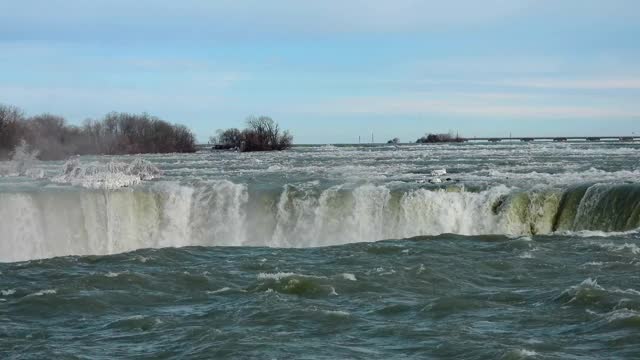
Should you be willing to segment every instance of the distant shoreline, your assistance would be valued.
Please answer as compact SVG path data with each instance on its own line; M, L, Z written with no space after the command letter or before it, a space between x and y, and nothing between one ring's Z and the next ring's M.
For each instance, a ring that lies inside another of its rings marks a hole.
M321 143L293 144L291 148L308 147L331 146L342 147L376 147L383 146L387 147L398 146L419 146L438 145L455 144L459 145L468 144L466 145L488 143L489 141L485 138L470 138L465 142L452 142L430 143L421 143L409 142L393 144L383 143ZM573 139L568 139L566 143L607 143L630 142L640 142L640 136L636 136L633 140L623 141L618 138L620 137L604 137L599 141L593 141ZM501 143L518 144L528 143L520 140L520 138L513 138L510 140L506 140L500 141ZM536 140L531 142L538 143L553 143L558 142L551 140L554 138L543 138L549 140ZM197 144L198 149L210 149L214 147L214 145L208 144ZM230 151L223 149L219 149L215 151Z

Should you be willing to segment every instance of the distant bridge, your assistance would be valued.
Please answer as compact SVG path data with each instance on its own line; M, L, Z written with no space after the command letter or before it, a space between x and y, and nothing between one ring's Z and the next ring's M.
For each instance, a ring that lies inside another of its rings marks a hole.
M544 140L558 142L565 142L571 140L582 140L586 141L595 142L603 140L616 140L626 142L630 142L640 138L640 136L568 136L566 137L483 137L463 138L464 141L487 141L492 142L509 141L513 141L530 142L538 140Z
M583 140L589 142L597 142L603 140L615 140L623 142L631 142L640 140L640 136L634 136L578 136L556 137L484 137L462 138L463 142L474 141L487 141L491 142L512 141L530 142L537 141L542 141L565 142L571 140ZM209 150L213 149L215 145L209 144L197 144L196 146L197 150ZM366 146L370 144L362 144Z

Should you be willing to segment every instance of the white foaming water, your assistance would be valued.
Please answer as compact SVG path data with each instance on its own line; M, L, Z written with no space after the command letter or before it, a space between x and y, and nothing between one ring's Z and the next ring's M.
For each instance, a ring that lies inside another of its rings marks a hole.
M307 275L290 272L279 272L277 273L258 273L257 278L261 280L265 280L269 279L272 280L279 281L286 278L293 277L319 278L326 278L322 276Z
M45 289L47 290L43 290L27 295L28 296L36 296L53 295L57 293L58 292L54 289Z
M601 285L599 285L596 279L588 278L579 284L572 286L562 292L563 296L564 295L572 296L571 297L567 304L572 303L578 300L582 295L591 291L606 291Z
M612 322L622 321L630 319L640 319L640 312L630 309L625 308L621 309L617 309L607 314L606 315L607 321L611 323Z
M578 285L570 287L572 288L571 289L594 288L592 289L604 290L604 288L598 284L597 279L587 278L582 282Z
M350 273L343 273L342 275L344 279L352 281L356 281L357 280L355 275Z
M503 185L476 193L463 191L433 190L419 189L394 195L384 186L363 185L351 191L344 190L341 185L324 191L317 197L307 193L291 196L292 190L287 189L283 192L277 207L276 229L271 246L313 246L337 244L393 238L403 238L421 235L436 235L444 233L454 233L467 235L482 234L528 234L532 227L541 233L550 233L555 209L548 210L551 214L540 216L541 211L537 208L548 206L544 201L528 203L526 209L519 210L513 217L510 210L500 215L493 212L493 205L504 196L510 194L511 190ZM516 203L509 206L518 207L522 205ZM557 206L557 200L551 206Z
M569 236L575 236L584 238L597 237L604 237L602 238L611 237L622 237L636 234L640 231L637 228L636 230L624 231L614 231L608 232L602 231L588 230L572 231L568 230L562 231L557 232L558 235Z
M257 275L257 278L262 280L266 279L270 279L278 281L284 278L299 275L294 273L288 272L280 272L278 273L261 273Z
M66 162L63 167L63 174L52 178L53 182L70 184L92 189L115 189L132 186L139 184L144 180L150 180L160 175L160 170L150 163L140 158L135 159L129 163L120 162L98 163L94 163L83 165L77 157Z
M334 316L343 317L347 317L351 315L349 312L338 310L323 310L322 312L327 315Z
M635 255L640 254L640 247L634 244L625 243L621 245L615 244L610 242L606 243L601 243L597 242L592 244L594 245L614 252L629 253Z
M492 204L502 196L509 193L509 189L504 186L499 186L479 193L461 192L449 192L442 190L433 191L422 189L407 193L400 199L401 215L398 228L400 237L408 237L420 235L436 235L444 233L454 233L467 235L476 234L507 233L511 232L499 231L500 227L508 226L510 220L499 218L492 213L491 208Z
M526 357L530 357L538 355L538 354L536 351L524 349L522 349L518 350L518 352L521 356Z
M239 184L235 184L229 181L215 181L199 185L193 192L190 209L186 213L190 215L184 223L191 229L191 238L184 238L192 245L211 245L212 240L218 245L238 246L244 244L247 240L247 226L246 211L248 199L247 186Z
M524 253L519 256L520 258L525 259L530 259L534 258L533 253L529 251L525 251Z
M601 266L605 263L601 262L597 262L593 261L594 262L588 262L582 265L583 266Z
M40 153L36 150L32 150L24 140L14 150L10 161L0 162L0 176L8 176L13 177L20 176L24 176L36 179L44 178L44 170L33 168L38 162L37 157Z
M3 168L20 166L21 171L11 170L15 177L0 179L0 261L14 261L74 254L110 254L144 248L175 247L195 245L310 247L448 233L467 235L501 234L514 237L554 233L570 236L630 236L640 224L635 206L638 200L637 182L640 163L628 161L640 152L633 147L600 146L596 144L538 144L531 146L478 144L474 145L377 147L306 147L278 153L215 153L146 155L141 157L85 157L68 161L60 173L52 177L61 164L57 162L39 162L25 149L16 152L16 161L0 163ZM435 169L445 169L452 180L441 185L415 184ZM147 183L160 175L159 168L163 170L162 179ZM636 249L620 249L636 255Z
M177 247L194 245L211 246L240 246L309 247L452 233L467 235L504 234L516 236L551 233L561 196L554 192L534 192L522 193L501 185L477 193L458 188L426 190L420 189L392 192L389 187L366 184L351 189L341 185L322 190L314 185L293 187L287 184L279 195L267 192L250 196L246 185L224 180L209 180L185 185L165 181L138 189L25 192L15 193L0 193L0 223L5 241L0 242L0 261L14 261L65 255L111 254L143 248Z
M212 294L217 294L229 291L232 289L228 287L224 287L217 290L209 291L205 292L208 294L214 295Z
M577 285L572 286L562 292L565 295L570 295L571 299L567 303L571 303L577 300L581 295L589 293L591 291L595 291L613 293L628 295L633 297L640 296L640 291L633 289L629 288L625 289L615 288L617 287L606 288L599 284L596 279L588 278L584 280L584 281ZM616 306L616 310L624 309L623 304L630 299L624 299Z
M611 290L613 292L630 295L640 296L640 291L633 289L630 288L626 289L619 289L615 288Z
M472 172L463 176L467 180L471 180L482 181L489 177L502 180L507 179L511 182L541 184L555 186L589 182L592 181L609 182L620 181L636 181L640 176L640 170L632 170L606 171L594 168L591 168L585 171L573 172L566 172L561 174L553 173L544 173L535 171L519 173L511 171L495 170L480 172Z

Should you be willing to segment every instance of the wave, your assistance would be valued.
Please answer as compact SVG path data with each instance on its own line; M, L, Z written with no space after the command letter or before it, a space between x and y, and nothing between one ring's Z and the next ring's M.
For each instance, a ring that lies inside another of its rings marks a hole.
M74 185L94 189L114 189L136 185L140 183L144 180L150 180L160 175L160 170L155 166L144 159L138 158L129 163L112 161L107 163L98 163L82 164L77 157L66 162L63 166L63 170L62 174L51 179L53 182Z
M11 160L0 162L0 177L26 177L34 179L47 179L54 183L67 184L92 189L115 189L137 185L146 180L151 180L161 175L161 171L153 164L141 158L135 158L130 162L117 161L82 163L78 157L73 158L64 163L60 172L56 174L45 170L41 161L37 160L38 152L30 149L28 145L22 143L14 152Z
M605 287L599 284L597 280L588 278L577 285L571 286L564 291L560 295L556 300L562 302L564 306L579 307L585 308L587 313L595 317L590 327L611 326L619 328L638 328L640 324L640 291L631 288L623 289L615 287Z
M332 285L326 277L291 273L284 273L260 273L258 276L259 283L249 288L250 291L265 292L273 292L311 297L320 296L327 296L338 295Z
M0 246L0 261L15 261L66 255L111 254L143 248L177 247L194 245L221 246L312 247L450 233L465 235L495 235L522 236L559 233L602 234L627 232L640 227L640 184L592 184L577 186L565 190L551 189L519 190L502 185L475 192L459 188L437 189L403 189L372 185L351 186L339 185L322 189L319 184L287 185L280 189L258 189L224 180L185 183L157 182L144 187L112 190L102 182L91 190L63 189L0 193L0 227L2 231ZM143 161L127 164L105 164L108 174L129 174L140 180L155 174ZM103 168L83 167L73 163L68 165L68 182L79 181L94 184L94 174L104 174Z
M33 166L38 163L37 156L39 155L39 151L31 149L27 143L23 140L15 149L10 160L0 162L0 177L12 177L23 176L35 179L40 179L45 177L45 173L42 169L38 169Z

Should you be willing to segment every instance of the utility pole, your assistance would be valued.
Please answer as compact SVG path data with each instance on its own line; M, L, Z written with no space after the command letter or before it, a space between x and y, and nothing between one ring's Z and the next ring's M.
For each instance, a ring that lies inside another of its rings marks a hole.
M372 131L371 140L371 144L374 144L374 134Z
M358 144L361 144L361 136L358 136Z

